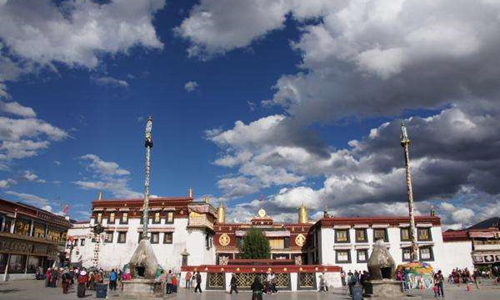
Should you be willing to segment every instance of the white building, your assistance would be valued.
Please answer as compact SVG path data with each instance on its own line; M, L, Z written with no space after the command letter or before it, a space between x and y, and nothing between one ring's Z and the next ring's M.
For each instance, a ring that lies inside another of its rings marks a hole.
M387 247L397 265L410 261L410 230L408 217L352 217L348 218L336 217L330 217L319 220L311 229L313 241L310 253L312 261L324 265L334 265L341 266L346 272L350 270L367 270L367 262L375 241L380 239L384 240ZM472 269L472 265L470 243L444 243L439 216L416 216L418 256L419 260L431 264L435 270L441 270L446 274L456 267Z
M192 197L164 198L156 198L150 199L150 207L149 234L151 238L151 243L159 264L165 269L171 269L179 273L181 265L194 264L215 264L215 252L213 246L213 223L216 215L215 210L210 204L202 202L194 202ZM90 222L84 223L78 223L68 231L73 244L71 259L72 264L80 264L85 267L97 266L106 270L121 268L129 262L142 236L142 199L128 199L126 200L97 200L92 203L92 213ZM94 229L97 224L102 225L104 232L99 236L94 235Z

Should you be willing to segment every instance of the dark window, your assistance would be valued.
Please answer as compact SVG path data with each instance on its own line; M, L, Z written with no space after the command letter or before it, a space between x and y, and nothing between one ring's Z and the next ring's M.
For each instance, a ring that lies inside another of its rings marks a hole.
M368 242L367 234L367 230L364 228L360 229L356 229L355 231L356 237L356 242L359 243L363 243Z
M113 243L113 232L109 231L111 232L106 232L105 237L105 242L108 243Z
M166 244L172 244L173 242L173 233L171 232L166 232L164 235L164 239L163 243Z
M121 215L120 224L128 224L128 214L127 212L123 212Z
M167 212L167 214L166 223L170 224L174 223L174 212L172 211L171 211Z
M36 269L40 266L42 265L42 257L34 256L29 256L28 259L27 273L36 273Z
M420 249L419 247L420 257L420 261L434 261L433 252L432 247L421 247Z
M284 240L284 248L289 248L290 246L290 239L289 237L285 237Z
M411 241L410 234L410 228L406 227L407 228L401 228L401 241Z
M152 233L151 234L151 243L154 244L158 244L159 242L159 232L154 232Z
M385 228L375 228L373 229L374 233L374 242L376 242L378 240L383 240L384 242L388 242L387 229Z
M10 256L9 267L8 272L13 273L24 273L25 269L26 261L26 256L24 255L17 255L11 254Z
M349 250L336 250L336 263L351 263L351 251Z
M409 262L407 261L411 261L411 249L409 248L403 248L402 251L402 261Z
M348 243L350 242L349 231L348 229L335 229L335 242L338 243Z
M366 249L361 249L357 250L357 262L359 263L363 263L368 261L368 250Z
M80 242L80 246L85 246L85 238L82 238Z
M143 233L141 232L139 233L138 242L140 242L141 241L143 237Z
M125 232L119 232L118 235L118 241L116 242L121 243L126 243L126 239L127 233Z
M418 240L421 241L431 241L432 239L431 233L431 229L429 228L417 228L417 232Z
M11 228L13 220L9 218L6 218L5 220L5 224L3 230L5 232L11 232Z

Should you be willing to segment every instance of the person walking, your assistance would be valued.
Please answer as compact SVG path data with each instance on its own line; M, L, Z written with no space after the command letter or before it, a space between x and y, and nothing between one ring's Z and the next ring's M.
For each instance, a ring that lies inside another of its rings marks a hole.
M192 274L189 270L186 274L185 279L185 285L186 289L189 289L193 286L191 284Z
M237 281L234 273L233 273L231 278L230 285L230 293L231 295L233 291L237 294L238 294L237 283Z
M277 275L273 272L270 274L272 275L270 283L271 283L271 292L274 293L278 293L277 286Z
M109 282L110 280L109 285L110 290L114 290L116 291L118 275L115 270L116 269L112 269L111 273L110 271Z
M341 278L342 286L345 287L346 285L346 274L344 270L342 270L340 276L341 274Z
M172 292L172 272L173 271L169 270L166 276L166 294L171 294Z
M443 286L444 278L440 269L434 276L434 280L437 288L437 297L444 297L444 293Z
M77 282L78 282L77 293L77 297L80 298L84 298L85 296L86 287L88 279L88 276L86 271L84 270L86 269L82 269L79 274Z
M63 292L63 294L68 294L68 290L70 285L71 280L69 270L65 269L62 274L61 279L62 279L61 284Z
M261 300L263 299L262 295L264 286L263 285L260 281L259 276L256 276L251 286L252 294L252 300Z
M196 286L194 291L196 294L199 289L200 294L202 293L201 284L202 280L200 272L198 271L196 274Z

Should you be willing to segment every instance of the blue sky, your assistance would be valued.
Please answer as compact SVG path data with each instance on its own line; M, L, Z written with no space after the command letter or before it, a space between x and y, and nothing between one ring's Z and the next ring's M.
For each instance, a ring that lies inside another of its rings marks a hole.
M493 182L500 176L494 167L499 159L494 148L478 150L487 141L499 142L497 114L498 87L492 87L500 66L490 60L499 38L489 32L500 22L493 16L500 8L485 2L475 8L471 18L466 13L473 3L467 0L452 9L452 1L440 1L436 9L415 1L375 1L367 6L351 0L341 5L318 0L311 3L249 0L239 3L223 0L177 1L143 0L132 3L125 1L37 1L40 14L31 17L29 1L0 1L0 116L4 130L0 132L0 196L6 199L26 202L58 212L68 202L73 219L88 218L90 203L102 189L106 198L137 196L143 191L144 165L143 131L148 114L154 116L151 194L163 196L183 196L193 186L196 198L209 194L215 203L223 199L232 208L230 217L237 220L251 217L261 205L279 220L294 220L296 208L305 202L311 209L311 218L326 207L335 215L406 214L402 151L399 145L399 122L406 119L412 140L416 199L418 212L427 214L432 206L441 213L445 224L456 229L497 214L499 190ZM39 122L20 134L12 134L13 127L27 127L29 122ZM30 149L26 142L47 143ZM431 13L434 18L418 19L417 15ZM463 28L450 29L450 24L464 23ZM263 194L264 204L256 201Z

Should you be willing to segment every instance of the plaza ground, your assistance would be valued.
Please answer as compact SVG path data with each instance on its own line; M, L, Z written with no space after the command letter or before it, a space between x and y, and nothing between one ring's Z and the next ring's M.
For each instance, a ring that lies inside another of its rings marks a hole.
M64 295L61 288L45 288L43 281L25 280L20 281L0 282L0 300L39 300L49 299L53 300L74 299L78 299L74 288L71 289L69 294ZM484 281L479 291L474 286L470 292L466 291L466 287L462 284L461 287L446 285L445 290L446 299L460 300L463 299L486 300L500 299L500 285L493 285L491 281ZM345 299L349 299L346 289L338 288L328 293L308 292L281 292L275 295L265 296L264 299L285 300L285 299L296 300ZM183 289L180 289L179 293L172 296L165 296L165 299L181 299L189 300L193 299L208 300L230 300L251 299L250 292L241 292L237 294L230 295L226 293L209 291L199 295ZM412 295L418 296L423 299L434 299L432 291L415 291ZM108 292L108 299L117 299L121 298L119 292ZM85 299L94 299L94 292L88 291Z

